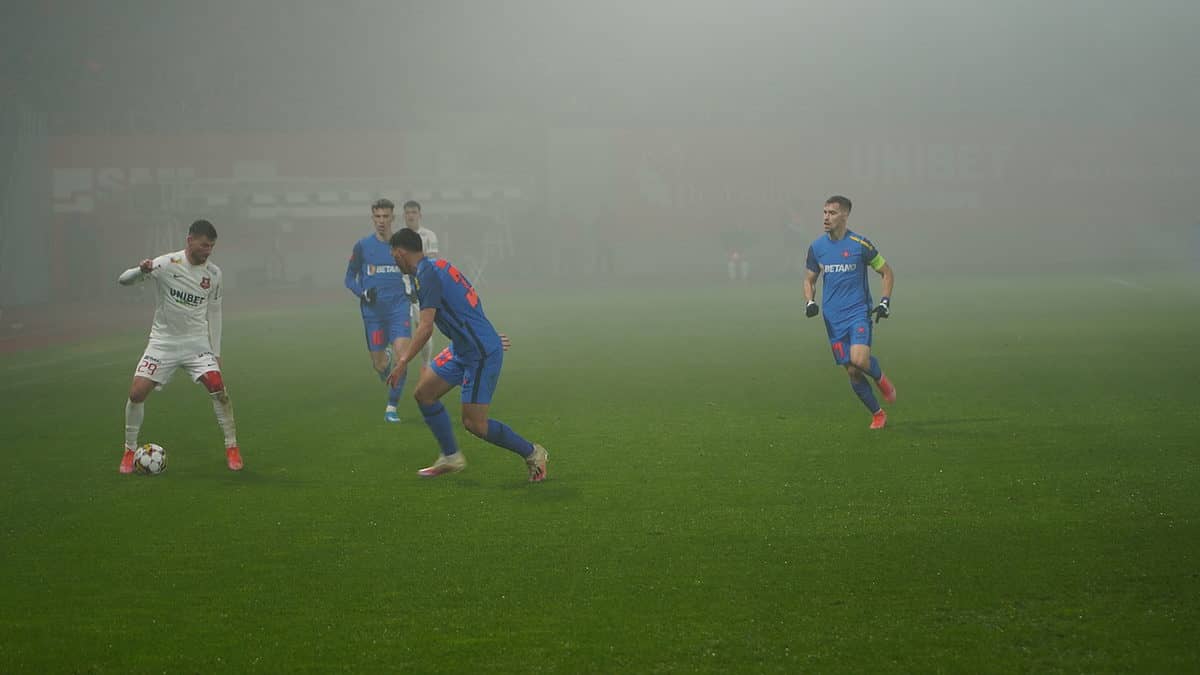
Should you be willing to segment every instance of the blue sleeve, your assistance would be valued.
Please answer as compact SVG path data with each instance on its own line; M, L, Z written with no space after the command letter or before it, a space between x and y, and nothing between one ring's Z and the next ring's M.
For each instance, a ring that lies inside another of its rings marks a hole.
M349 290L357 297L361 297L364 290L363 286L360 281L363 258L361 247L361 242L356 242L347 266L345 281L345 287Z
M873 269L877 271L886 263L886 261L872 242L864 238L863 240L864 246L864 261Z
M806 267L809 271L820 274L821 268L811 245L808 250L806 261Z
M432 265L425 265L418 275L417 294L421 309L432 308L441 309L443 300L441 282Z

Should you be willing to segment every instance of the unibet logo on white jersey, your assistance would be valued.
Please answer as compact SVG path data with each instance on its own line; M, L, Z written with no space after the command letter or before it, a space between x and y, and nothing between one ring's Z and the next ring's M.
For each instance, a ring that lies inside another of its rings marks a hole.
M151 342L159 341L173 346L192 345L199 347L210 346L215 350L219 349L210 333L210 313L220 311L222 272L213 262L193 266L187 259L183 251L158 256L153 262L154 270L148 275L155 280L157 289L155 312L150 334Z

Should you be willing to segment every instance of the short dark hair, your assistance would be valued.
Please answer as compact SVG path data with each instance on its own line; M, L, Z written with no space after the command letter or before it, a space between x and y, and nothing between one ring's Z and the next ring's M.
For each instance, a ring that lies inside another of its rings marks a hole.
M397 248L410 252L423 252L423 247L420 235L416 232L408 228L402 228L394 233L390 239L390 247Z
M847 197L839 195L835 195L828 198L825 202L826 205L831 204L837 204L848 213L850 213L852 209L852 203Z
M395 204L390 200L385 198L381 198L373 202L371 206L372 211L379 209L380 210L388 210L395 211Z
M418 201L412 200L407 200L403 205L403 209L415 208L419 213L421 210L421 206Z
M217 239L217 232L214 226L207 220L201 219L193 222L188 229L188 235L194 237L205 237L214 241Z

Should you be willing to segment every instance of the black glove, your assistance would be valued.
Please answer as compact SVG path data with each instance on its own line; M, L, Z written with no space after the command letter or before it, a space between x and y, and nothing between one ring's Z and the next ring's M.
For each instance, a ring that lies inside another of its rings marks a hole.
M377 298L377 289L373 287L365 290L362 294L362 298L364 302L369 305L373 305Z
M817 316L820 310L818 304L814 301L808 301L805 310L805 317L810 318Z
M878 305L871 312L875 317L875 323L878 323L882 319L890 317L890 298L885 296L886 297L881 298Z

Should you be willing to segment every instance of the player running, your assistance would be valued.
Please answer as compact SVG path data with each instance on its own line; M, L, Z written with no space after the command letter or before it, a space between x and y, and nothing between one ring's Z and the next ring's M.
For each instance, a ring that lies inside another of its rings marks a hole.
M394 203L386 199L379 199L372 204L371 209L375 232L355 243L346 271L345 287L359 299L367 346L373 367L382 383L386 383L391 368L390 361L392 355L402 353L408 345L411 335L409 312L410 304L403 273L392 258L389 244L394 220ZM406 373L402 373L396 383L390 386L385 411L385 421L395 423L401 422L396 407L406 381Z
M415 199L404 202L403 209L403 215L406 227L418 233L422 241L424 255L428 258L439 258L439 248L437 236L433 231L421 225L421 219L422 211L421 206ZM415 295L410 279L406 274L406 284L408 284L410 303L410 316L411 326L416 327L419 323L420 308L415 299ZM432 334L422 353L422 363L428 363L432 360L433 340Z
M814 299L816 282L823 271L822 302L825 306L825 323L836 364L846 367L852 389L872 414L871 429L883 429L888 416L877 401L867 376L876 382L886 402L895 403L897 390L883 373L878 361L870 352L872 341L872 315L877 321L890 317L890 300L894 283L893 269L868 239L848 229L847 220L852 206L850 200L843 196L832 196L825 202L823 223L826 234L813 242L808 250L803 290L806 303L806 317L818 316L819 308ZM883 296L873 310L867 273L867 265L881 275Z
M152 278L157 286L156 307L147 347L135 370L126 405L124 454L120 466L121 474L131 473L140 430L144 417L145 400L154 389L166 386L177 368L183 368L193 380L202 383L211 395L214 412L224 435L228 469L236 471L243 469L243 461L238 447L232 405L223 383L220 356L222 323L221 304L222 271L208 260L218 236L214 226L206 220L196 220L189 228L184 250L144 260L136 267L125 270L117 281L125 287Z
M489 417L489 407L497 385L508 340L497 332L484 313L480 298L470 283L456 267L443 259L432 260L423 256L421 236L406 227L393 235L390 241L395 262L413 278L421 312L421 321L406 352L400 352L388 382L399 380L409 361L416 357L431 335L435 324L451 343L430 364L423 367L413 395L442 452L433 465L419 470L418 475L430 477L462 470L467 463L456 442L449 415L439 398L461 383L462 421L467 430L483 440L516 453L525 459L529 482L540 482L546 478L548 453L541 445L531 443L503 423Z

